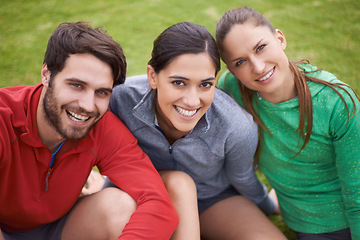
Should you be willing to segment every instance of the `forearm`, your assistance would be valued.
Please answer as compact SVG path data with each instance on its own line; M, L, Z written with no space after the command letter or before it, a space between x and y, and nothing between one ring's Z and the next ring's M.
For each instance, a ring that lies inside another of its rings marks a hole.
M277 207L276 203L268 195L263 201L258 204L257 204L260 209L267 215L270 215L276 213Z
M178 219L177 214L175 210L172 206L166 206L166 204L152 201L149 201L149 203L139 206L132 216L130 220L124 229L122 235L118 239L150 239L168 240L171 236L175 230L178 225Z
M247 198L253 201L265 214L269 215L275 213L277 208L276 203L269 196L266 185L262 184L258 179L256 175L253 170L251 170L246 172L246 177L240 178L233 178L232 184L237 190L241 194Z
M122 234L118 239L169 239L176 228L178 224L178 217L174 207L162 181L158 173L148 161L142 162L135 162L136 166L129 168L125 167L129 170L127 172L123 167L123 171L116 171L114 174L110 172L106 174L112 182L135 199L138 205L137 209L133 214L128 223L125 227Z

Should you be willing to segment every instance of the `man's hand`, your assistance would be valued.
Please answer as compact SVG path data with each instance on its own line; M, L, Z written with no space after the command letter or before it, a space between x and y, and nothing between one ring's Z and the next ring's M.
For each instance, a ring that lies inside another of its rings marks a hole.
M91 194L97 192L101 190L103 185L104 185L105 179L99 172L92 170L81 192L82 196L90 195ZM1 240L1 237L0 239Z

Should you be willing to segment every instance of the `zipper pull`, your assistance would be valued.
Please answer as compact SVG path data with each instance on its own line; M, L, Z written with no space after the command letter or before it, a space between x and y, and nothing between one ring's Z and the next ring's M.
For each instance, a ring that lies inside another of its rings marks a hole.
M170 144L169 148L169 152L171 155L172 151L172 146Z
M48 179L50 175L51 171L49 168L46 178L45 191L46 193L48 190Z

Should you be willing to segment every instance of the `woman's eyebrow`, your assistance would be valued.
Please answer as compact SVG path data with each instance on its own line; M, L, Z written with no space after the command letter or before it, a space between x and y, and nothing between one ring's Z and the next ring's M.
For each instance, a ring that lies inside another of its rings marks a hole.
M262 41L263 41L264 38L262 38L261 40L260 38L260 42L259 40L255 46L254 46L253 50L255 50L260 46Z
M168 78L179 79L185 80L189 81L191 79L182 76L174 75L172 76L171 76Z
M175 76L170 76L169 78L179 79L183 80L190 81L190 79L182 76L173 75ZM208 81L215 80L215 77L211 77L207 78L200 81Z

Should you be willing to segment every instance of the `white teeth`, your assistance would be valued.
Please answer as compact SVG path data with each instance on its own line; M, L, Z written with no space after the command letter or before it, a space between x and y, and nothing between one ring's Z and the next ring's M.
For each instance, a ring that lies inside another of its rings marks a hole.
M273 74L274 70L273 68L270 72L263 77L257 80L259 81L263 81L267 79Z
M68 115L71 120L80 122L81 121L85 121L89 119L91 117L88 117L81 115L75 113L70 111L67 111Z
M183 115L187 117L191 117L196 114L197 110L189 111L181 108L177 106L175 106L177 111L182 115Z

